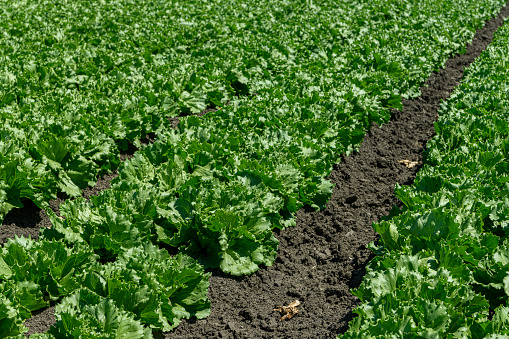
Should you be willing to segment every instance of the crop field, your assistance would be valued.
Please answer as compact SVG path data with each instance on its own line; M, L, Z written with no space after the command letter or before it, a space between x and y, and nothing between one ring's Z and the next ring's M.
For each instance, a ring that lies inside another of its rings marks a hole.
M509 27L503 23L509 12L504 0L392 1L288 0L134 1L3 0L0 7L0 338L461 338L509 338L509 161Z

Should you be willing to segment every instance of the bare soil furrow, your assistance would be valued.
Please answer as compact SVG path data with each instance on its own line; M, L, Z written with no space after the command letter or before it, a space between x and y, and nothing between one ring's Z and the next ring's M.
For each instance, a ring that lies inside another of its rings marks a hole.
M350 293L350 289L360 285L367 262L374 256L366 245L378 238L371 224L387 215L393 206L402 205L393 194L395 183L411 185L422 162L422 156L426 143L434 134L433 126L441 101L448 98L461 79L464 69L483 51L493 38L493 33L509 14L509 8L507 4L497 17L489 21L476 34L472 44L468 45L466 54L452 57L443 69L433 74L421 89L422 95L412 100L404 100L403 110L393 110L391 121L381 127L375 124L366 135L359 150L342 159L341 163L335 166L330 178L336 185L326 209L318 212L305 208L297 213L297 226L276 233L280 242L277 260L274 265L242 278L229 277L215 269L210 280L209 296L212 302L212 314L206 319L185 321L170 333L159 333L159 338L332 338L345 331L353 315L352 311L359 301ZM29 201L24 208L13 211L6 217L0 230L0 245L9 238L23 235L38 239L39 228L51 226L46 214ZM54 306L41 311L24 323L31 329L27 334L46 331L54 321ZM299 313L289 320L279 321L282 315L273 308L287 304L299 299ZM84 191L85 198L109 187L109 181L117 175L113 173L102 178L95 187ZM51 202L51 207L56 211L65 197Z

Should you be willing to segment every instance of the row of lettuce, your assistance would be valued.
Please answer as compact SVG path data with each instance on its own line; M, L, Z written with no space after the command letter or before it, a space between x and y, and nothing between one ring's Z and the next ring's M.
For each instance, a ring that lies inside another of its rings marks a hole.
M118 255L115 261L106 262L101 260L92 247L77 243L70 247L60 241L35 241L23 238L16 238L5 245L0 261L0 272L3 280L0 284L0 338L25 337L22 333L27 330L23 324L24 320L31 317L31 312L48 307L60 301L56 306L56 322L46 334L34 334L32 338L152 338L152 327L168 331L175 327L182 318L202 318L210 314L210 303L207 296L209 274L204 274L203 269L195 260L183 254L178 254L172 257L164 250L150 243L132 247Z
M4 214L27 198L43 206L60 191L78 197L80 188L93 184L98 173L114 169L119 146L156 131L156 142L138 151L133 158L123 163L111 187L96 196L65 201L60 207L62 219L47 209L54 227L42 230L39 241L16 238L5 243L0 254L0 338L19 335L25 331L23 323L34 312L55 303L57 323L45 334L35 334L34 338L90 337L151 338L153 329L169 331L183 318L207 316L211 305L206 296L209 279L202 266L217 267L232 275L246 275L274 262L278 243L271 230L294 225L294 213L304 205L322 208L331 194L332 184L325 179L341 154L353 151L371 122L384 123L403 97L415 96L424 78L443 64L451 52L459 52L481 24L499 10L503 1L485 1L483 6L466 1L433 1L417 5L409 1L315 2L304 3L261 1L251 3L199 1L182 4L155 1L142 8L132 1L63 3L61 8L48 1L38 1L16 8L14 3L1 9L9 19L0 25L8 53L0 54L3 63L2 118L0 210ZM202 118L191 116L183 117L177 129L171 129L165 117L226 104L231 104ZM179 251L174 257L161 247Z
M319 140L315 149L325 147L332 157L324 162L327 169L340 155L356 146L371 122L383 123L390 116L389 108L401 106L401 97L417 96L420 83L443 64L451 53L460 52L485 20L494 15L503 4L503 0L486 0L475 2L465 0L416 2L407 0L387 1L332 1L220 0L208 1L198 0L179 2L155 0L61 1L46 0L28 1L3 1L0 13L0 221L11 209L22 207L26 198L43 208L62 191L71 197L81 196L82 189L95 184L98 176L118 167L118 152L147 134L170 129L168 118L225 106L230 101L237 101L249 112L258 112L243 122L262 131L266 125L290 130L309 131L309 141Z
M507 304L509 291L509 60L507 53L509 42L509 27L506 23L496 32L494 40L475 62L465 71L465 76L461 84L441 107L440 117L435 126L437 135L428 143L425 165L419 172L413 186L397 187L396 194L404 204L403 210L394 210L391 218L373 225L381 237L379 248L375 248L377 255L369 265L362 284L354 293L363 303L354 311L359 315L350 324L349 331L340 338L507 338L509 334L509 309Z

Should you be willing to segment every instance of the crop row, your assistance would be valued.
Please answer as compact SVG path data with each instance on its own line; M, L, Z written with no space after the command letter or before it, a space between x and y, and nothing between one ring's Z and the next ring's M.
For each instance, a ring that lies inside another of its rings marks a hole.
M389 107L399 107L401 97L416 96L420 83L443 64L451 53L460 51L479 26L500 8L502 0L468 1L427 1L416 4L408 0L340 2L328 1L313 2L247 1L188 1L184 3L164 1L84 1L77 2L40 0L27 2L6 1L0 9L0 123L0 220L13 208L21 208L26 198L43 208L61 191L72 197L81 196L81 189L95 184L97 176L118 167L118 149L124 149L149 133L171 128L167 118L224 106L230 101L238 101L246 112L258 112L262 119L249 115L245 123L262 128L273 124L289 130L310 130L311 141L319 140L315 149L322 149L322 136L337 138L333 142L325 141L327 150L332 149L331 158L324 162L327 172L340 155L356 147L371 122L381 123L389 118Z
M475 62L466 71L462 83L441 107L440 118L435 124L436 136L428 143L425 163L412 186L397 187L396 194L404 204L403 210L394 210L391 218L373 226L381 236L380 246L374 249L378 255L369 265L364 281L354 293L363 302L355 311L359 316L350 323L350 330L340 338L416 337L437 338L501 338L509 335L509 309L507 305L509 293L509 151L509 101L507 95L509 88L509 59L506 54L509 41L509 27L507 23L497 31L494 40Z
M95 183L96 174L116 168L117 147L156 131L157 141L139 151L121 166L111 188L89 199L68 200L60 206L63 220L47 209L54 227L42 231L39 242L19 238L7 242L0 254L0 329L0 338L23 332L22 320L53 302L59 302L56 309L57 324L43 338L89 333L99 336L151 337L151 328L169 331L183 318L207 316L211 304L206 297L208 278L202 266L217 267L233 275L248 274L275 261L277 244L271 229L294 225L293 213L305 204L319 209L325 205L333 185L325 179L341 154L353 151L371 122L387 121L390 107L399 107L402 96L416 96L419 84L453 52L459 52L478 26L501 7L501 1L485 1L485 7L467 1L443 2L432 1L413 6L409 1L299 4L256 1L241 11L237 2L189 2L185 5L148 1L142 10L135 2L104 2L92 11L90 2L62 3L62 8L45 1L28 3L21 11L14 3L1 9L8 19L0 26L4 39L2 98L1 176L0 211L3 215L29 197L42 207L61 190L71 196L81 195L79 188ZM166 118L222 105L231 104L200 118L193 116L184 117L176 130L170 128ZM179 254L172 257L158 246L162 243L178 248Z

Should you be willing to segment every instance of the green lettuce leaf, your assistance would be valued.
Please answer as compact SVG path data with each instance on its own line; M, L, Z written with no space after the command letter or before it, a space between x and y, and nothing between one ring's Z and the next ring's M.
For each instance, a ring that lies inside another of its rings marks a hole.
M92 338L96 339L101 338L152 338L152 334L150 328L145 328L139 321L134 319L134 315L119 308L113 300L101 297L94 293L86 289L81 289L76 291L71 295L62 300L60 304L56 306L55 315L57 323L51 327L48 333L56 338Z
M177 326L182 318L188 319L194 316L200 319L207 316L210 312L210 302L207 297L209 274L205 274L202 267L189 257L180 253L171 258L167 252L147 243L142 246L132 248L122 253L115 262L104 265L95 265L84 277L83 285L97 294L115 301L116 304L125 310L135 314L135 318L154 328L169 331Z
M14 304L7 298L3 295L0 295L0 338L6 338L20 334L24 333L29 330L23 325L23 319L20 315Z

